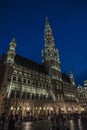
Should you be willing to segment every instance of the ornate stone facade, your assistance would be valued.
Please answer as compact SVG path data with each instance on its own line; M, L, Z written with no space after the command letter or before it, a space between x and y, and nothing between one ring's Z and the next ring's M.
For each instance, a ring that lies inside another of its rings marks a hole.
M0 94L0 98L1 102L0 106L1 108L1 112L6 110L10 113L11 112L14 114L19 113L23 115L21 116L28 116L43 115L47 115L51 113L55 113L64 112L68 113L71 112L76 112L76 111L80 112L81 109L79 104L77 91L76 88L73 75L71 72L70 77L70 78L64 74L61 73L60 62L58 51L55 47L52 31L47 18L46 17L46 21L44 33L44 43L45 41L44 47L41 52L42 52L42 64L39 64L32 61L21 56L17 55L15 51L16 43L15 39L12 40L9 46L7 53L1 55L0 58L0 90L1 88Z
M77 89L79 96L79 102L82 108L82 110L87 111L87 80L84 81L84 86L80 86L80 84L77 88Z

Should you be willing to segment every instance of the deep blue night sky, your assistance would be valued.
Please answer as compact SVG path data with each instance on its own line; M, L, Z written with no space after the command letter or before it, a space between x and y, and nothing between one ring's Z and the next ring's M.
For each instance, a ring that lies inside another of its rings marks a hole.
M41 51L44 46L44 32L45 20L46 16L48 17L50 25L52 29L53 34L56 48L58 48L60 57L61 64L61 68L62 72L66 72L68 75L71 70L73 72L76 82L76 84L80 84L83 85L83 81L87 79L87 4L86 0L34 0L0 0L0 53L5 52L8 47L9 43L12 39L14 36L16 39L17 45L16 49L16 53L37 62L37 63L41 63Z

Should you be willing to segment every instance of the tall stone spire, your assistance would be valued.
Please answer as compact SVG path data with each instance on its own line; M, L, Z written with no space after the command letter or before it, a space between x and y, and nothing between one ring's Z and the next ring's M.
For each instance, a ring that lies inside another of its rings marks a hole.
M57 71L58 71L58 73L60 73L61 71L60 66L60 62L59 58L58 49L55 48L55 45L53 36L51 28L47 17L46 20L44 32L44 49L42 51L42 62L46 67L49 74L51 74L52 76L52 71L56 70L55 71L54 73L56 73L54 74L53 75L56 75ZM60 75L61 74L58 74L57 76L57 77L61 78L60 77L60 76L58 76L58 75Z
M54 40L51 28L47 17L46 18L46 22L44 32L44 39L45 45L43 50L42 51L42 63L46 61L47 60L53 59L57 60L58 63L60 63L59 58L58 49L55 48Z
M7 53L7 58L6 62L9 63L14 63L14 58L16 53L15 52L16 43L15 38L13 38L9 45L9 47Z
M46 16L46 20L44 32L44 38L45 44L46 46L50 44L52 46L54 46L54 38L53 37L51 28L47 17Z

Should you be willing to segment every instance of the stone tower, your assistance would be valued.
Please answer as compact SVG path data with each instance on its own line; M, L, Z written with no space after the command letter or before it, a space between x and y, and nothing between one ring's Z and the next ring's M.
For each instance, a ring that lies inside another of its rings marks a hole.
M70 72L69 77L72 84L75 85L75 80L72 72Z
M45 68L47 73L53 78L60 80L62 80L61 71L60 66L60 62L59 58L58 49L55 48L55 45L53 36L51 28L47 17L46 20L44 32L44 48L42 50L42 62Z
M14 63L15 54L15 50L16 44L15 38L13 38L9 45L8 51L7 52L7 56L6 63Z

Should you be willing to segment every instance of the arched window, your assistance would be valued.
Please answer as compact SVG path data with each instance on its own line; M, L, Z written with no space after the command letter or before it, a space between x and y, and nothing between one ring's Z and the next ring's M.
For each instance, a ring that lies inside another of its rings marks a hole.
M35 82L33 80L32 84L35 85Z
M16 78L17 77L13 76L13 81L16 81Z
M43 98L45 101L46 99L46 95L44 93Z
M36 99L38 99L39 95L37 93L36 95Z
M30 84L30 80L28 80L28 84Z
M36 80L36 85L38 85L38 82Z
M50 100L52 100L52 96L50 94Z
M49 87L47 83L47 85L47 90Z
M23 83L26 83L26 79L25 80L24 78Z
M21 78L18 78L18 82L21 82Z
M32 99L34 99L34 93L32 93Z
M45 85L43 82L43 87L44 89Z
M22 97L24 100L25 96L25 92L23 92Z
M12 89L10 97L13 98L14 98L14 95L15 91L13 90Z
M20 98L20 92L18 91L16 91L16 98Z
M40 96L40 100L42 100L42 93Z
M27 92L27 99L30 99L30 94L31 93Z

